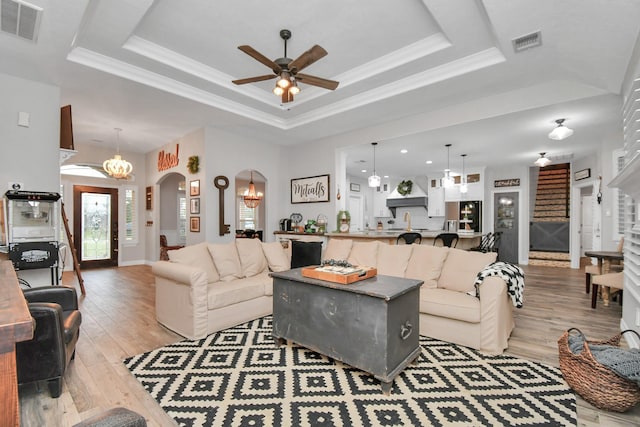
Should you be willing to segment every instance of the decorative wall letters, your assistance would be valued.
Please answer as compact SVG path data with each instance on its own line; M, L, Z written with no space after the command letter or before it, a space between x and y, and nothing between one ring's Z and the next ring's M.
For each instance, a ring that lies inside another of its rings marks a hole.
M179 156L178 158L179 150L179 144L176 143L175 154L167 152L163 150L159 151L158 158L157 167L159 172L169 169L178 165L179 163Z

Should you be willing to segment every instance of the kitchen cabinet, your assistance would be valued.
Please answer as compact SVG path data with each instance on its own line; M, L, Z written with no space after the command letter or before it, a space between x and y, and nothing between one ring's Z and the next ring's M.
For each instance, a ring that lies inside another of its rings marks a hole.
M445 216L445 202L444 189L438 186L436 187L430 186L428 190L428 216Z

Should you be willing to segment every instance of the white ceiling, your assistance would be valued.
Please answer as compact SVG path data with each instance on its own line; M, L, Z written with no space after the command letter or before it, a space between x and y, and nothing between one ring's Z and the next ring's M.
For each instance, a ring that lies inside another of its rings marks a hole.
M385 0L308 0L296 5L270 0L136 0L30 0L44 9L38 41L34 43L0 32L0 72L61 86L62 104L72 104L75 141L113 144L116 127L122 128L121 140L124 151L148 152L203 126L213 126L261 141L293 145L351 132L357 135L348 151L348 172L357 175L363 166L372 168L371 141L378 140L377 173L395 176L422 174L441 170L446 162L445 143L451 143L451 167L459 165L461 153L467 153L467 167L532 162L541 150L553 157L595 151L602 141L620 134L620 88L640 27L640 2L625 0L407 0L392 2ZM316 43L328 50L328 54L303 72L341 82L335 92L304 85L295 102L283 106L271 92L274 80L236 87L230 80L270 73L263 65L236 48L246 43L273 60L284 55L279 31L285 27L293 32L288 44L288 57L295 58ZM542 32L542 46L515 54L510 40L537 31ZM563 142L553 142L545 136L561 116L576 133ZM400 156L400 147L410 151Z

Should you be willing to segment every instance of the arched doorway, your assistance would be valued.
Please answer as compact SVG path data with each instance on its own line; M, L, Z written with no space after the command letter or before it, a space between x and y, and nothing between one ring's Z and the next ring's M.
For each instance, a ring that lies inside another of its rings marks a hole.
M261 237L266 224L266 179L261 173L255 170L244 170L235 175L235 212L236 236L241 237L246 230L253 230ZM251 181L254 184L255 192L262 195L262 199L257 201L257 207L251 207L251 203L245 203L244 197L249 191Z
M186 240L188 210L186 190L186 179L184 175L177 173L169 173L161 178L158 184L158 201L159 205L158 224L159 235L165 235L168 246L185 246Z

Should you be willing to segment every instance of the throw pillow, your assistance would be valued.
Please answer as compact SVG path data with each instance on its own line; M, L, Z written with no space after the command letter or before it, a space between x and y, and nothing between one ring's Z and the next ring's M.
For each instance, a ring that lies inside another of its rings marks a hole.
M347 260L352 264L360 266L376 267L377 263L377 256L378 248L380 243L378 241L362 242L354 241L351 251Z
M353 240L349 239L334 238L330 238L327 244L327 247L324 253L323 258L325 260L347 260L349 256L353 244Z
M467 292L474 289L474 283L478 273L488 265L495 261L497 256L496 252L484 253L472 251L467 251L451 248L445 261L438 282L438 287L463 292Z
M280 242L272 242L270 243L262 243L262 247L263 251L268 263L269 269L274 272L280 272L285 271L290 269L290 260L285 250Z
M436 288L438 284L438 279L440 276L444 262L450 249L446 247L436 247L428 245L410 245L414 246L404 277L412 279L424 280L423 288Z
M242 270L236 247L235 242L231 242L226 244L209 244L208 248L220 277L220 281L231 281L243 277Z
M397 245L381 244L378 248L376 265L378 274L400 277L404 277L405 273L412 251L414 245Z
M206 274L208 283L220 281L220 277L209 252L207 249L207 242L203 242L194 245L190 245L177 250L168 251L169 261L200 268L204 270Z
M322 242L306 242L296 240L292 241L292 246L291 269L295 268L321 264L322 248Z
M260 240L255 238L240 238L235 241L241 265L243 275L246 277L252 277L265 271L268 267L267 259L265 257L262 249Z

